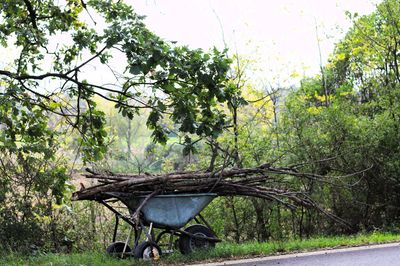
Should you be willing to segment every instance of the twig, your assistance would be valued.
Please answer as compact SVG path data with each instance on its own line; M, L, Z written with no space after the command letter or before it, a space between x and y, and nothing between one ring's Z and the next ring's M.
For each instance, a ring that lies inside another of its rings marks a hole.
M132 215L132 217L131 217L134 223L138 228L139 225L139 220L140 212L141 210L144 206L151 198L159 193L159 190L155 190L150 194L146 196L146 197L141 203Z

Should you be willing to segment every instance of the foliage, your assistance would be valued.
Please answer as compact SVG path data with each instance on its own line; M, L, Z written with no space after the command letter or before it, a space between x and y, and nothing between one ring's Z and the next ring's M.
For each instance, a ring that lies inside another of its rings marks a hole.
M190 148L192 140L188 134L195 134L204 137L215 137L219 135L226 123L226 117L218 108L225 102L232 101L236 94L226 84L230 61L223 52L214 49L207 53L199 49L194 50L165 41L146 29L141 16L137 15L131 7L120 1L115 2L102 0L80 1L68 1L64 4L59 4L53 1L2 1L1 7L0 42L3 46L12 45L21 51L13 63L12 71L0 69L1 80L10 85L4 86L4 93L19 101L18 95L25 94L33 104L64 117L68 123L81 132L86 161L99 159L105 152L104 114L98 111L93 100L95 95L113 102L122 115L131 119L143 109L149 109L147 124L155 141L166 144L170 130L163 124L163 117L167 117L177 125L178 131L186 135L184 143ZM124 57L127 62L122 74L115 81L117 87L104 85L94 81L87 68L92 63L108 66L113 75L118 71L111 63L112 59L118 55ZM96 26L97 21L86 21L80 18L85 11L90 18L94 12L105 29ZM68 40L54 48L55 43L61 38ZM62 100L67 97L69 104ZM47 80L52 85L46 86ZM49 73L43 69L50 69Z
M305 191L320 204L346 220L352 225L349 229L331 223L314 211L299 209L293 212L272 203L264 203L260 206L255 202L240 201L239 207L234 210L238 213L253 210L247 218L248 223L246 227L235 226L227 233L221 232L229 239L234 239L234 232L240 231L241 237L262 240L262 235L275 239L297 235L301 237L321 233L345 233L396 227L399 219L398 145L399 141L399 113L398 44L398 27L400 18L395 10L399 10L399 2L388 0L377 6L377 11L368 16L354 17L353 26L342 41L337 44L329 62L323 69L325 78L323 86L322 76L307 77L302 80L300 88L292 90L276 109L275 104L258 109L255 102L239 109L237 148L240 155L242 165L247 166L268 162L293 167L303 172L316 174L316 178L292 178L282 179L291 189ZM233 131L220 136L217 140L223 151L235 149ZM223 217L229 217L224 224L227 229L236 219L227 213L232 212L233 200L228 200L231 205L225 206ZM246 235L247 228L256 228L257 237ZM276 94L264 99L271 101L280 94ZM278 119L274 119L273 110L278 110ZM224 160L218 157L217 164L222 165ZM256 226L264 223L262 217L268 221L263 227ZM210 154L212 149L206 149L204 153ZM264 213L261 217L257 217L256 213ZM264 111L266 116L259 118Z
M298 91L291 93L286 102L286 109L283 115L282 130L285 148L289 153L291 163L306 165L308 171L324 176L323 183L310 180L300 186L307 185L311 194L324 200L326 205L333 209L337 214L351 222L354 230L380 228L390 228L399 218L398 205L399 201L398 164L399 149L397 144L400 140L399 121L399 95L400 91L398 70L398 27L400 19L395 11L400 9L398 1L387 0L378 5L376 12L359 18L355 17L353 26L342 41L338 43L329 63L325 69L329 101L327 106L319 77L304 79ZM315 225L320 219L313 217L311 224Z
M97 161L97 166L116 172L157 172L206 169L212 171L226 167L251 167L265 163L287 167L314 174L314 178L282 176L278 184L297 191L304 191L324 207L349 222L351 227L347 228L334 224L316 212L304 209L290 210L274 202L241 198L218 198L204 212L219 235L230 242L261 241L309 237L315 235L372 231L377 228L392 229L398 227L400 216L399 156L400 88L399 62L400 4L394 0L384 0L371 15L360 16L348 14L353 24L346 36L337 44L321 75L303 78L299 87L285 90L260 88L252 79L252 71L247 69L247 60L237 55L229 59L225 51L192 49L163 40L145 28L142 17L121 1L92 0L87 2L75 0L62 3L51 1L5 0L0 3L0 44L15 47L20 53L10 65L2 64L0 71L0 149L2 165L0 183L0 238L14 250L32 243L37 246L54 245L48 249L56 250L63 237L74 240L77 249L97 248L108 242L110 219L104 210L92 204L75 205L68 214L63 197L68 190L65 163L58 159L70 149L83 152L82 163ZM249 255L255 246L259 253L300 248L303 243L293 242L287 246L277 242L267 248L251 244L244 249L227 243L210 256ZM89 70L92 64L109 69L112 85L107 85ZM80 133L62 134L69 127L75 128ZM27 240L17 237L16 229L23 230ZM85 238L79 235L89 224L90 230ZM34 238L33 232L41 231L42 239ZM339 244L329 240L327 246Z
M35 249L51 243L50 238L54 244L65 237L62 231L58 231L54 225L55 207L64 204L64 193L70 189L66 182L68 178L65 165L56 155L58 146L57 133L48 126L48 117L41 109L33 105L29 101L21 102L16 102L5 96L0 96L0 125L2 129L0 133L0 169L1 173L0 186L0 240L4 249L22 250Z
M135 116L145 121L154 141L165 145L170 137L178 136L185 147L177 150L186 154L194 152L193 136L216 138L229 121L222 109L225 103L240 100L240 96L228 86L228 72L231 60L226 56L226 52L214 49L206 53L200 49L193 49L163 40L146 28L141 17L134 12L133 8L121 1L94 0L86 1L75 0L58 2L52 1L21 0L15 1L5 0L0 2L0 46L3 52L8 45L19 53L9 61L1 62L0 71L1 120L0 125L5 128L1 133L2 171L0 196L2 203L2 227L1 240L13 249L35 246L42 247L47 243L58 244L59 238L55 231L60 224L53 222L54 207L62 204L67 191L67 171L63 161L59 161L60 153L56 155L60 139L66 135L58 135L72 127L80 133L69 144L82 154L83 163L98 161L104 157L113 140L105 114L98 106L98 97L113 104L115 109L126 119L132 120ZM114 78L110 81L115 85L106 85L91 72L92 63L105 68ZM54 239L46 239L46 225L52 227ZM17 239L15 228L20 227L27 231ZM122 154L131 160L132 151L130 147ZM132 143L132 133L126 139L129 147ZM139 171L161 167L148 165ZM44 237L32 240L36 234ZM149 158L152 152L149 146ZM130 133L131 120L128 127ZM137 167L141 164L137 159Z

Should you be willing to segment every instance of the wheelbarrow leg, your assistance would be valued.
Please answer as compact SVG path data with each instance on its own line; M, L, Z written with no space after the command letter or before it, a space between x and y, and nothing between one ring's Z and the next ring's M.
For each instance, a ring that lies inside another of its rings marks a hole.
M154 241L153 238L154 238L153 235L154 235L153 232L153 223L150 223L149 229L147 233L146 231L146 235L147 239L146 241Z
M134 248L135 249L139 244L140 239L142 231L142 229L140 228L138 229L134 228L135 239Z
M199 219L195 216L194 219L197 224L200 224L201 223Z
M119 223L119 216L116 214L115 216L116 220L114 229L112 242L115 242L116 241L116 237Z
M130 227L130 229L127 237L125 243L123 251L121 255L121 257L122 259L124 255L127 247L128 245L128 243L130 239L130 237L132 233L133 227Z
M174 239L174 232L173 234L171 231L169 240L168 245L168 252L172 253L173 252L173 248L174 242L173 243Z

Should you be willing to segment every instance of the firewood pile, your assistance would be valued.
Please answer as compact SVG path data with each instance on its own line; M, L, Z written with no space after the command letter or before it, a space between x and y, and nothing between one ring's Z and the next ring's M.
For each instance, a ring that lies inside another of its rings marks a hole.
M215 193L219 196L244 196L260 198L280 203L291 209L295 209L299 206L316 209L322 212L329 217L338 222L345 223L343 220L325 210L312 200L305 192L299 191L292 191L281 184L285 183L282 177L299 177L307 175L288 168L275 168L268 165L261 165L263 166L253 168L227 169L222 169L212 172L201 172L197 171L189 172L176 172L164 174L142 174L138 175L130 174L96 173L88 169L84 177L98 180L98 184L87 188L81 188L81 190L74 192L72 196L72 200L104 200L112 197L112 193L122 193L131 195L132 197L141 195L158 194L201 193L210 192ZM315 178L315 176L309 176L309 178Z

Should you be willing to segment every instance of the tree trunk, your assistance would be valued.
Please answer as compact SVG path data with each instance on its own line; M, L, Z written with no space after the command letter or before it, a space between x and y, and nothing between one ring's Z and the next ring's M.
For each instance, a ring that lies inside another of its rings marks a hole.
M269 235L267 229L267 220L265 216L265 209L266 203L264 200L252 199L251 201L253 205L255 211L256 217L256 221L257 241L260 242L264 242L268 239Z
M128 161L131 161L132 150L131 147L132 128L132 122L128 117L128 128L126 136L127 146L127 157Z

